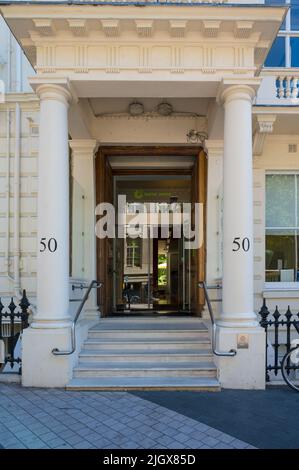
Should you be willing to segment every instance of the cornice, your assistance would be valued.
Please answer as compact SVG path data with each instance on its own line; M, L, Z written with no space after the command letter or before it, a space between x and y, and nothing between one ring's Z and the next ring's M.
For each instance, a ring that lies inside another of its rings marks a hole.
M140 73L168 72L172 74L180 74L189 72L205 74L204 81L210 80L207 75L222 75L254 76L258 71L287 11L288 7L255 5L225 5L225 0L200 2L161 0L159 4L154 1L149 0L144 8L138 8L134 5L108 4L95 2L91 4L51 4L51 1L43 2L0 4L1 12L16 38L22 45L28 58L39 74L59 74L67 76L93 73L98 71L108 74L126 71ZM169 75L164 79L169 80Z
M278 5L274 6L267 5L233 4L225 5L228 0L209 0L200 2L192 0L182 0L178 1L166 0L159 0L159 4L154 1L139 2L140 6L143 3L146 8L136 8L136 3L122 2L113 1L113 5L106 2L94 2L91 4L84 4L84 0L79 4L57 4L49 0L46 2L28 2L16 1L15 3L5 4L0 2L0 9L6 18L33 18L42 19L51 18L56 19L62 17L68 18L101 19L111 18L111 12L113 12L113 17L123 19L131 18L132 19L146 18L159 19L174 19L176 18L194 20L198 19L225 20L231 19L238 20L252 21L264 19L270 21L277 21L281 23L285 14L288 10L288 6Z

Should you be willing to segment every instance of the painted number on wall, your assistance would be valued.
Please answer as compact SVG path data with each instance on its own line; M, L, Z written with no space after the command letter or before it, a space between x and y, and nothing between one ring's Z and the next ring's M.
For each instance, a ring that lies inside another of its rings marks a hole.
M46 251L47 250L52 253L56 251L57 249L57 240L54 238L47 239L46 237L42 237L40 241L40 246L41 244L40 251L41 253Z
M241 250L245 252L248 252L250 248L250 241L248 237L241 239L241 237L235 237L233 241L233 247L232 251L235 252Z

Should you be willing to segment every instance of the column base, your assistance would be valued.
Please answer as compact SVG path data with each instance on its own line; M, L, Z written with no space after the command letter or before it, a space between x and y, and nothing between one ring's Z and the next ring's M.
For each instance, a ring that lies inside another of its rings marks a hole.
M237 352L236 357L217 357L217 363L219 371L219 380L222 387L232 389L265 389L265 358L266 338L264 330L259 326L251 328L245 328L241 326L237 326L229 328L219 326L217 333L217 347L219 351L228 351L234 348ZM246 337L242 339L248 340L248 348L242 348L242 341L241 334Z
M57 348L63 350L67 350L71 348L70 339L70 328L47 328L43 329L30 327L24 330L22 337L22 385L26 387L63 387L70 381L72 374L72 369L74 360L72 356L56 356L52 354L52 349Z
M33 319L32 323L30 325L31 328L36 329L53 329L70 328L72 323L70 319L66 318L67 319L57 320L35 320Z
M256 313L252 311L253 312L249 312L243 313L245 312L231 314L229 315L222 312L219 320L217 323L219 327L228 328L235 328L237 324L240 328L255 328L259 326L259 323L257 319Z

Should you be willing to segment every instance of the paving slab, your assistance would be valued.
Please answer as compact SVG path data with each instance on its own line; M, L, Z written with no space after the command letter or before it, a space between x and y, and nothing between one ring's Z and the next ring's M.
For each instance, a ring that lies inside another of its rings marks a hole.
M196 417L155 402L152 395L139 396L128 392L73 392L60 389L26 389L17 384L0 384L0 448L57 449L69 448L78 449L90 448L101 449L165 449L227 448L248 448L252 442L243 441L239 435L224 433L223 430L206 424ZM174 396L169 395L171 405Z

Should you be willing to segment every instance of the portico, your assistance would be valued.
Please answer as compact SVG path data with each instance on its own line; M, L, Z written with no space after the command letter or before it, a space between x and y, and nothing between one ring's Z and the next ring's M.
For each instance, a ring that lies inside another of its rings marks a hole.
M78 351L72 356L55 357L52 348L70 348L70 335L69 276L88 281L96 278L97 268L96 239L94 231L96 198L95 153L106 146L145 146L173 147L200 146L208 158L205 268L204 280L212 284L222 279L222 305L218 323L218 343L221 350L237 349L236 357L217 358L220 386L232 388L265 388L264 370L265 336L258 324L253 305L253 258L254 254L252 176L252 104L260 82L259 70L285 13L283 7L229 7L202 3L177 7L173 5L147 6L142 9L131 6L62 5L40 4L17 5L13 3L1 6L1 11L38 73L29 80L40 101L37 267L37 309L31 325L23 334L23 386L65 386L72 376L72 370L86 332L86 321L91 327L97 320L97 304L95 295L89 299L84 328L78 324ZM72 154L72 175L77 186L72 193L72 226L70 230L69 183L70 179L69 148ZM215 193L223 197L223 228L217 229L217 203ZM139 116L128 113L128 106L133 102L144 103L145 110ZM172 112L165 115L157 113L157 103L171 103ZM246 335L247 347L238 350L239 335ZM191 130L201 138L194 142L187 140Z

